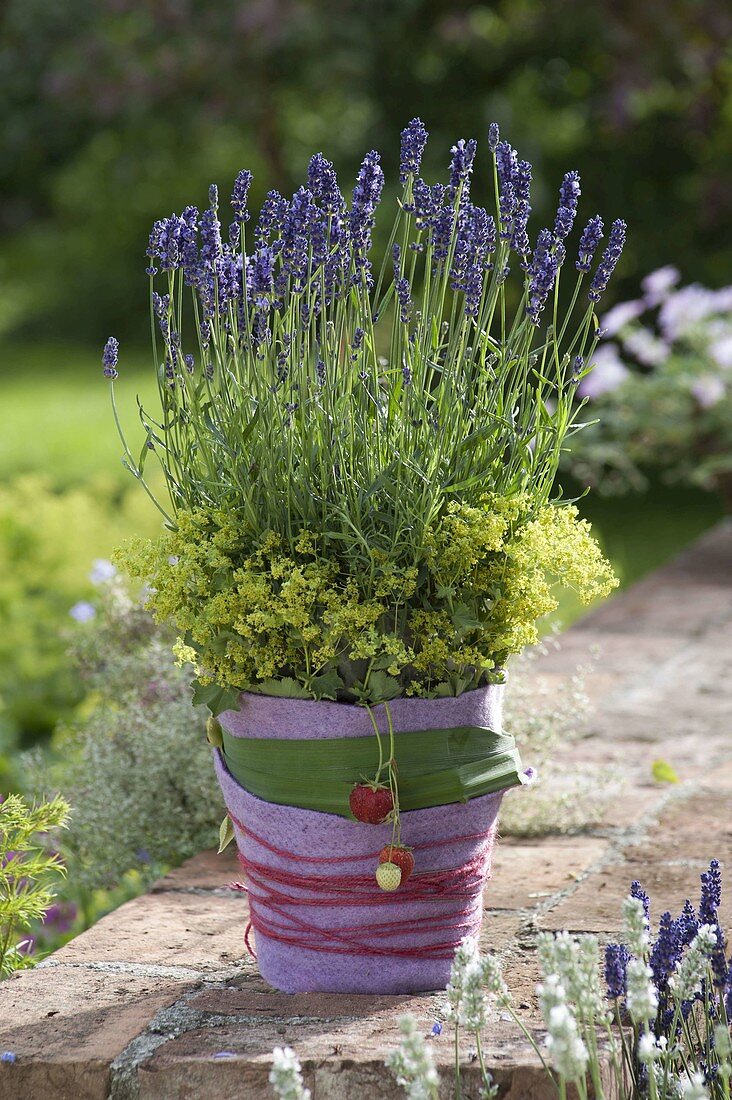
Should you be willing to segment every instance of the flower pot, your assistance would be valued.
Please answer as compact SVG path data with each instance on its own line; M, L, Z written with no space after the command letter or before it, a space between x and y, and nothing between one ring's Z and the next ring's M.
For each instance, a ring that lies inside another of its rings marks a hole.
M382 891L375 880L379 849L392 841L392 825L369 825L335 813L284 803L285 798L311 803L313 784L308 771L313 742L329 742L335 759L348 759L349 738L360 751L377 743L369 713L363 706L242 694L239 709L219 715L225 747L215 750L216 770L232 822L249 893L251 918L260 973L271 985L286 992L408 993L445 987L455 947L464 936L476 936L481 924L483 887L489 874L498 813L505 788L523 781L518 758L505 734L499 737L498 765L481 772L479 788L469 785L482 766L475 753L457 758L456 771L465 781L468 800L404 810L405 802L438 798L443 787L428 777L399 775L402 843L414 849L415 871L393 894ZM449 731L448 750L475 744L470 738L483 736L487 746L500 730L502 687L498 685L439 700L397 699L390 704L397 761L419 757L408 748L431 731ZM247 742L257 760L264 740L269 756L281 741L291 774L276 775L278 764L252 771L252 784L260 793L263 784L271 798L259 797L235 778L226 760L247 761ZM386 736L388 727L385 706L371 708L379 730ZM301 778L292 774L293 760L301 762ZM356 764L348 789L362 777ZM470 798L470 791L487 787L488 792Z

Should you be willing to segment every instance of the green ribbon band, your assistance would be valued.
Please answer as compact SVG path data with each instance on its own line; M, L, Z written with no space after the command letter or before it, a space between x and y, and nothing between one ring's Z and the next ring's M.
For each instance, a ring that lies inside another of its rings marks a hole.
M229 772L247 791L266 801L350 817L349 796L354 784L375 777L379 761L378 741L374 735L364 737L308 740L244 738L234 737L222 730L222 752ZM400 810L405 811L463 802L522 783L520 758L512 736L496 733L487 728L470 726L420 731L400 732L395 736ZM386 759L389 736L381 734Z

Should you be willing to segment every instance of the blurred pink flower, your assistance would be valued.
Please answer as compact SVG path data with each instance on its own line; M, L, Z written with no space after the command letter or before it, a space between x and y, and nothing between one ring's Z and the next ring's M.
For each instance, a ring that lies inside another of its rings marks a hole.
M678 269L671 265L666 265L650 273L643 279L641 284L644 294L646 306L652 308L658 305L667 298L673 287L679 282L681 275Z
M592 370L580 382L578 390L580 396L592 399L613 391L625 380L629 372L619 355L615 346L611 344L604 344L597 349L592 361Z
M613 336L631 321L635 319L645 311L647 305L641 300L634 300L623 303L619 303L613 307L601 318L600 325L607 337Z
M691 391L701 409L707 409L712 407L718 403L725 395L726 390L724 381L715 375L705 375L695 380L691 385Z

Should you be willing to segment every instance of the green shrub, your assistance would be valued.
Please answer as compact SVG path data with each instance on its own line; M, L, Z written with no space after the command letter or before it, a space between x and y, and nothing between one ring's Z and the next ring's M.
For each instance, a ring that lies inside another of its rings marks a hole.
M28 474L0 487L0 620L4 626L0 634L0 757L18 743L27 744L51 732L59 718L68 718L83 697L83 689L67 663L65 629L70 623L69 610L94 590L88 575L91 560L110 551L124 530L155 530L147 504L136 494L127 494L113 483L98 481L87 487L54 492L45 478ZM7 757L4 768L0 762L0 786L8 777Z
M87 693L82 716L56 730L50 752L37 748L24 756L24 781L33 792L60 791L74 807L73 818L63 842L63 853L69 867L69 896L87 916L105 904L93 892L119 888L138 892L165 869L216 843L223 811L201 713L190 706L189 669L177 669L169 652L173 638L156 626L139 600L133 600L117 577L100 584L95 617L77 625L69 662Z

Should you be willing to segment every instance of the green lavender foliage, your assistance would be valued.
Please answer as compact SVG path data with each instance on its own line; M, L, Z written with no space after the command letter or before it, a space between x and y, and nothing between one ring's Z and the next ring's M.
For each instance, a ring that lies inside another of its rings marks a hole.
M23 934L42 918L54 899L58 882L65 873L65 867L58 853L50 849L49 832L66 825L69 811L68 803L60 797L31 804L19 794L10 794L0 804L0 979L31 963L30 957L23 951Z
M151 621L139 599L132 598L118 577L99 587L96 619L77 625L71 663L88 692L84 715L56 732L50 753L38 750L26 754L24 761L25 782L32 791L59 791L74 806L74 814L61 846L70 872L69 895L85 911L92 891L115 888L132 871L138 888L143 888L164 869L216 844L223 806L216 783L202 717L190 707L189 670L176 668L170 652L171 637Z

